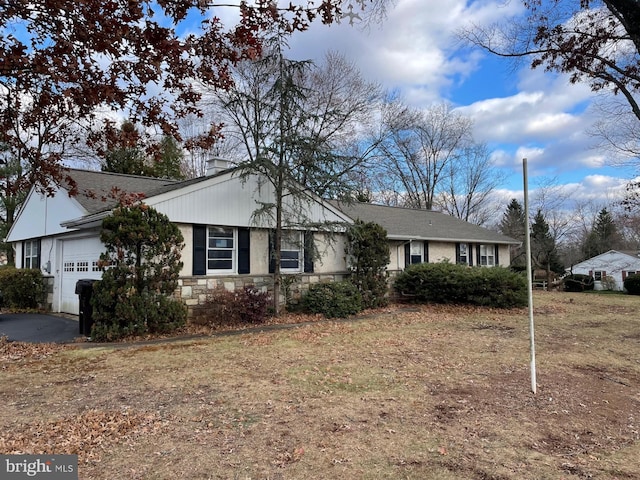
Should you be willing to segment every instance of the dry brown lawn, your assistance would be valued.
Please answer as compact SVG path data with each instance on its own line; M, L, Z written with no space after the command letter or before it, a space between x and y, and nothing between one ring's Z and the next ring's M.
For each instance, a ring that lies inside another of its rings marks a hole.
M123 347L0 345L0 453L78 453L82 479L640 479L640 297L542 292L535 295L538 394L530 392L528 311L408 305L342 322L324 322L292 328Z

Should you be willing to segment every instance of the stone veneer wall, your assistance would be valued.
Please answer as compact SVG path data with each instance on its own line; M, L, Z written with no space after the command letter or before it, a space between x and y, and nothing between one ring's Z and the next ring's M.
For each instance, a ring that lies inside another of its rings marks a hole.
M178 287L174 293L174 297L187 305L189 320L198 323L200 318L207 315L206 303L209 293L217 288L223 288L229 291L233 291L249 286L253 286L262 291L267 292L273 292L273 277L269 275L241 275L227 277L197 276L183 277L178 280ZM290 290L292 298L299 298L313 284L340 281L346 278L349 274L345 272L336 274L309 274L283 275L283 277L292 279ZM285 303L284 294L281 298Z

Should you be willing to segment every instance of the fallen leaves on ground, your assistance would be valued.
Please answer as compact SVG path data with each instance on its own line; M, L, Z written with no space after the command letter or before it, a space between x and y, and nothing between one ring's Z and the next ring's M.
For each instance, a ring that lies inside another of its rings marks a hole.
M107 450L110 445L116 443L120 444L131 442L138 436L157 432L163 426L160 418L155 414L138 413L123 411L105 411L92 409L77 415L65 417L57 420L41 421L15 425L12 429L0 433L0 451L6 454L78 454L80 463L99 461L102 452Z
M0 362L12 362L25 359L36 360L44 359L66 348L66 346L52 343L32 343L14 342L8 341L7 337L0 337Z

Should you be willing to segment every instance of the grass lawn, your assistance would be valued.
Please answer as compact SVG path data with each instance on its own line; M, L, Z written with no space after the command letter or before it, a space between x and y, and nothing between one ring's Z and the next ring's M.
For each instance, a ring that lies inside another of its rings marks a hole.
M195 340L122 347L40 346L0 343L0 384L2 388L0 416L0 453L78 453L81 479L640 479L640 297L549 292L535 292L538 394L530 393L528 311L441 306L405 306L343 322L328 321L281 330L213 336Z

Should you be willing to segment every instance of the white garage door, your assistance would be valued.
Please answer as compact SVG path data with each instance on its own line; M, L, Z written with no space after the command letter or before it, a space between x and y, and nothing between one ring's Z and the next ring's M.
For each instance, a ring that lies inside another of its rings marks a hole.
M62 241L61 292L60 311L77 315L79 312L79 298L75 291L77 281L81 279L100 279L102 274L97 265L100 256L105 250L105 248L98 238L94 237L87 238L66 240Z

